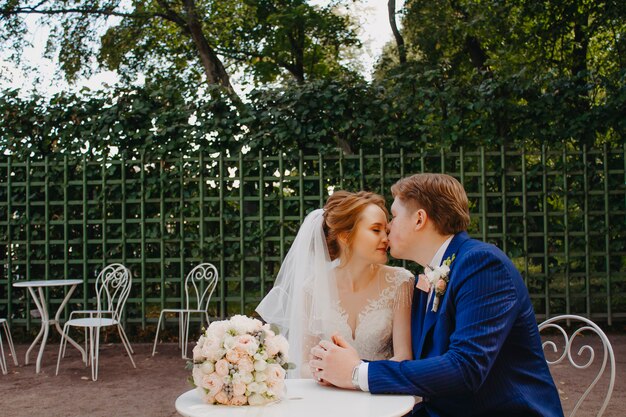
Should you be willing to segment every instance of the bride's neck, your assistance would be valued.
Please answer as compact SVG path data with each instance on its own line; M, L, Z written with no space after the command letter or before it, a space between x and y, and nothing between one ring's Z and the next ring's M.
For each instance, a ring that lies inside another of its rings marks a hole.
M356 260L352 259L342 266L339 266L336 270L338 286L340 288L352 292L356 292L368 286L375 273L376 265L366 262L359 262Z

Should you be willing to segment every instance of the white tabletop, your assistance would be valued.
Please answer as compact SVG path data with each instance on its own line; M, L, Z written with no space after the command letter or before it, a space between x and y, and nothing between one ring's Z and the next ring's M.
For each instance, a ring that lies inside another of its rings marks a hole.
M54 279L52 280L42 280L20 281L14 282L13 285L15 287L47 287L56 286L75 285L79 284L83 282L83 280L76 279L72 279L58 280Z
M217 417L221 416L236 417L240 416L251 417L331 417L338 416L371 417L396 417L405 415L411 411L415 403L415 397L407 395L375 395L365 392L320 386L313 379L285 379L287 388L286 397L282 401L264 406L233 406L203 404L198 393L195 388L186 392L178 397L175 404L176 410L185 417Z

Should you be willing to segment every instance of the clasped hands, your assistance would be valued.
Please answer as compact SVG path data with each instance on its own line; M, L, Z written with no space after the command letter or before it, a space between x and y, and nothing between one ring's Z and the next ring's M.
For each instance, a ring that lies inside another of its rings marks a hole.
M312 375L320 385L330 385L348 389L354 389L352 382L352 371L361 361L358 353L340 334L333 334L330 341L326 340L322 340L315 346L310 351L309 365Z

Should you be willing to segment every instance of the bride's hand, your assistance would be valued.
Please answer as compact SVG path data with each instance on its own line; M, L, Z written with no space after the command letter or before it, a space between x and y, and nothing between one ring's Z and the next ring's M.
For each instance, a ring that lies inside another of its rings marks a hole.
M313 374L318 380L322 380L333 385L343 388L353 389L352 381L351 377L353 368L361 362L357 351L350 345L345 340L342 336L336 334L332 336L333 342L325 340L321 341L318 345L311 349L311 354L313 358L310 362L310 366Z
M304 373L300 374L306 378L310 377L314 379L319 385L326 386L332 386L332 384L321 378L318 374L320 370L311 366L311 361L316 358L314 358L312 354L309 354L309 360L308 364L309 368L308 370L308 374Z

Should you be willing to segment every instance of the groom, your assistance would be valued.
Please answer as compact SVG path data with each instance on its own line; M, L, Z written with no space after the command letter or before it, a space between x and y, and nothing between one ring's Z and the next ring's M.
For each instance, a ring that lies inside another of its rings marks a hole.
M333 342L324 340L311 350L310 368L318 381L344 388L358 389L377 394L387 393L408 394L424 397L412 412L416 416L563 416L560 400L545 360L530 298L521 276L507 256L493 245L470 239L466 231L470 221L467 196L461 184L451 176L440 174L419 174L399 180L391 189L394 198L389 237L391 256L414 261L424 266L430 279L423 275L418 278L413 300L411 328L414 360L400 362L386 361L361 362L357 352L340 336L333 336Z

